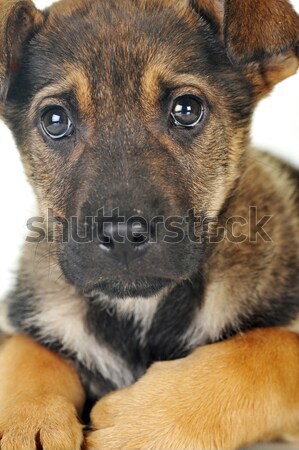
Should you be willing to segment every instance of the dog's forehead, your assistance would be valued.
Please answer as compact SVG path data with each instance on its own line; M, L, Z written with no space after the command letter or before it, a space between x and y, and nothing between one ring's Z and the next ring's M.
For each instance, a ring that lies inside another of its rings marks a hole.
M88 77L96 82L104 82L107 90L109 82L115 93L115 85L120 88L131 83L133 78L137 83L147 66L160 66L162 71L167 67L176 72L180 72L184 61L184 70L194 67L194 62L199 59L199 48L204 38L199 32L200 21L186 6L184 2L145 0L120 0L108 1L104 0L90 1L76 1L71 3L67 0L63 0L50 9L45 27L37 37L32 53L32 66L36 77L35 84L44 84L45 75L66 78L68 73L75 68L80 68ZM203 60L207 51L202 51ZM36 58L41 62L36 66Z

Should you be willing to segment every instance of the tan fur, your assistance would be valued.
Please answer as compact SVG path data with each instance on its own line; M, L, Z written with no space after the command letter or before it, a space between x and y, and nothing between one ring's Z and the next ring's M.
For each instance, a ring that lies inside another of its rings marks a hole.
M0 402L1 406L0 419L1 450L34 450L36 442L40 442L44 449L69 450L79 450L83 439L82 426L79 421L78 416L81 412L84 400L84 393L77 374L71 365L57 355L40 346L31 339L21 336L16 336L4 342L0 355Z
M232 450L254 442L262 436L264 439L277 438L286 433L292 434L298 432L299 420L299 390L299 339L297 335L279 329L255 330L228 341L200 348L185 359L154 364L145 376L133 386L109 395L97 404L92 413L93 424L98 429L87 438L88 450L121 450L125 448L132 450L200 450Z

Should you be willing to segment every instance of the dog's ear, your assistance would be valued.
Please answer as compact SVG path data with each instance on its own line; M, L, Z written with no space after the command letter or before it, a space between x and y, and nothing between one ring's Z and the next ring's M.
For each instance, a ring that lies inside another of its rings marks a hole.
M12 78L19 69L22 62L23 52L24 47L28 41L34 34L43 22L43 14L35 8L34 4L29 0L0 0L0 109L5 101L6 97Z
M223 41L229 57L233 64L238 65L253 76L258 71L264 75L264 80L269 90L278 82L295 73L299 64L299 17L287 0L190 0L192 7L208 21Z

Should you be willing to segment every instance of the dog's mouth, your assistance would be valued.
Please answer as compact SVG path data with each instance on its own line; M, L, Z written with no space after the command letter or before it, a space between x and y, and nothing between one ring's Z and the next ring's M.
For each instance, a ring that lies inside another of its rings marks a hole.
M174 280L160 278L150 277L144 277L134 280L128 281L124 281L120 279L115 279L105 280L98 283L91 288L92 289L85 290L85 295L88 297L94 297L103 294L113 298L141 297L150 297L156 295L163 289L174 284Z

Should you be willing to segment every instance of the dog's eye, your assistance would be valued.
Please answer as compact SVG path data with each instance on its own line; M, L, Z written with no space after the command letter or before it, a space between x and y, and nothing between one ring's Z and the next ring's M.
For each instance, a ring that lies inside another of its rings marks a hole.
M190 95L185 95L179 97L175 99L171 115L175 126L190 128L194 127L202 120L204 112L204 108L203 104L200 99Z
M49 109L42 115L41 121L43 130L47 135L53 139L60 139L64 137L68 136L72 133L73 129L73 125L66 112L62 107L57 106Z

